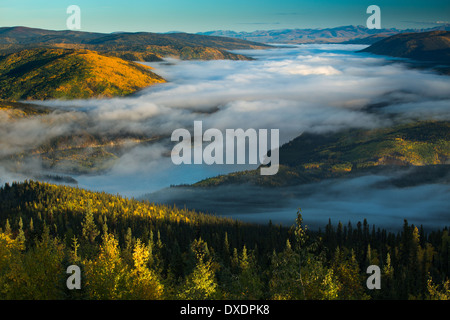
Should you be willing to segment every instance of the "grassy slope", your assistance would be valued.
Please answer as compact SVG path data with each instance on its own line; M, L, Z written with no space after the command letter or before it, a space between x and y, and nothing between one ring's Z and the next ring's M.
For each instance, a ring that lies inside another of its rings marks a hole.
M353 130L332 134L324 135L304 134L284 145L280 149L280 170L275 176L261 176L257 170L238 172L211 178L200 181L194 186L212 186L237 183L249 183L266 186L285 186L318 181L328 178L344 176L351 173L365 172L375 169L391 167L424 166L431 166L449 164L450 154L450 122L420 122L388 128L373 130Z
M41 100L54 98L58 99L105 97L128 95L148 85L164 82L164 79L150 71L150 68L118 58L103 56L94 51L65 49L30 49L7 55L0 59L0 98L14 100L34 99Z

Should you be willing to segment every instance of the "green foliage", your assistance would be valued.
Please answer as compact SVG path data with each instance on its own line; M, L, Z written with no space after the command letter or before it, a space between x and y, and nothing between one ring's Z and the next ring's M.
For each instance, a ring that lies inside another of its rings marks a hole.
M187 300L207 300L215 297L218 285L215 277L215 273L213 261L209 256L209 251L206 243L200 239L198 240L194 240L191 246L191 249L196 258L196 264L194 269L191 274L188 275L185 282L182 286L178 297Z
M127 292L126 290L130 275L129 267L124 262L121 257L117 239L111 234L104 234L103 237L98 256L91 260L87 260L85 263L86 285L88 295L93 299L98 299L102 300L109 299L124 299Z
M85 218L82 224L82 235L85 240L92 244L95 242L95 238L99 235L100 232L98 231L96 226L94 220L93 214L90 201L89 203L88 201L87 208Z
M304 293L304 289L305 283L301 279L300 271L301 271L300 259L300 255L292 249L290 242L287 239L286 243L286 247L283 252L277 253L273 252L271 260L271 270L270 268L271 278L269 284L270 296L274 299L280 300L301 299L305 298ZM318 290L307 290L311 292Z
M427 286L431 300L450 300L450 282L449 280L445 281L442 285L438 285L434 284L431 278L427 281Z
M0 299L262 299L353 299L448 299L449 263L449 236L447 228L426 234L424 230L406 222L397 234L370 227L366 220L356 226L339 224L335 227L329 222L324 231L311 231L304 224L301 212L297 212L296 224L289 228L272 225L255 225L191 211L81 189L28 181L6 185L0 190L0 225L4 227L0 232ZM382 271L382 290L368 290L365 285L367 266L378 263ZM82 269L82 290L68 290L65 285L67 266L77 264Z
M25 252L23 245L18 237L13 239L4 233L0 238L1 246L0 268L1 272L0 279L0 291L2 299L34 299L38 300L57 299L62 297L64 271L62 264L64 257L64 245L56 238L51 237L48 229L45 225L41 239L37 239L34 246Z

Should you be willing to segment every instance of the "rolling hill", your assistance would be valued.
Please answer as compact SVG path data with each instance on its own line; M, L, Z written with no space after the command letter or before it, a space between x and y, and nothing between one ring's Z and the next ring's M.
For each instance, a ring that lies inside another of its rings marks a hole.
M415 60L449 64L450 62L450 31L433 31L431 32L398 34L378 41L361 51L381 55L412 59Z
M0 58L0 98L12 100L33 100L107 97L128 95L142 88L153 84L165 82L165 80L151 71L149 67L115 57L104 56L94 51L87 50L39 48L41 49L27 49L4 56Z
M181 33L173 33L165 34L146 32L138 32L134 33L126 32L108 34L65 30L58 31L21 27L5 27L0 29L0 50L7 52L14 52L22 49L40 47L82 49L93 50L102 53L136 61L155 61L168 56L183 59L221 59L244 60L250 59L245 56L229 52L228 50L267 48L267 45L238 39Z
M450 162L450 122L426 122L414 123L401 125L390 128L371 130L358 129L322 135L305 133L284 145L280 148L280 167L278 173L273 176L263 176L259 174L259 169L232 173L227 175L222 175L200 181L192 186L205 187L238 184L250 184L259 186L274 187L290 186L320 181L330 178L344 177L353 174L364 174L394 167L406 168L411 167L434 167L445 164L448 171Z
M34 121L52 123L58 116L53 108L41 106L31 103L36 100L110 97L131 94L144 87L166 81L153 73L149 67L115 57L105 56L89 50L57 49L26 49L0 58L0 120L5 137L10 127L18 125L25 125ZM141 143L150 143L158 138L151 136L123 134L91 134L88 129L93 123L85 120L77 122L77 128L69 134L62 134L28 145L20 147L4 138L2 145L0 160L2 167L17 174L25 174L37 178L42 178L43 170L52 169L52 176L46 175L45 180L54 180L54 173L63 174L99 172L110 167L122 152ZM30 168L26 161L38 161L41 165L41 169ZM28 100L19 102L14 100Z

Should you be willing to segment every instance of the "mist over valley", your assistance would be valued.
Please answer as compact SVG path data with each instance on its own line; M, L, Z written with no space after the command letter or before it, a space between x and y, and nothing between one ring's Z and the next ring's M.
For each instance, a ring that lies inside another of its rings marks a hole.
M1 183L27 179L64 177L59 182L76 182L79 187L191 208L266 224L270 220L290 225L295 218L296 208L302 208L306 225L323 226L328 220L345 222L366 219L371 223L385 227L400 226L403 220L432 227L446 225L449 221L447 206L449 195L447 170L438 178L419 181L413 185L401 186L381 183L397 178L410 167L437 164L448 164L449 142L447 136L434 140L430 150L415 149L402 157L419 156L417 162L407 158L397 170L361 173L357 176L328 176L280 187L267 187L256 184L228 184L204 187L192 186L169 188L176 185L193 185L201 180L258 168L254 165L174 165L169 158L174 144L170 139L171 132L179 128L192 128L194 121L202 121L204 128L231 129L280 129L280 146L306 134L331 135L353 130L378 130L424 121L450 121L450 82L449 77L429 69L411 68L405 60L359 52L368 45L318 44L274 45L271 49L236 50L231 52L253 58L248 60L183 60L169 58L156 62L139 62L153 68L153 72L166 80L125 97L61 100L21 101L27 105L45 108L45 113L25 117L13 116L6 108L0 109ZM285 181L291 181L294 166L285 171ZM412 147L419 139L414 136ZM346 163L339 163L343 169Z

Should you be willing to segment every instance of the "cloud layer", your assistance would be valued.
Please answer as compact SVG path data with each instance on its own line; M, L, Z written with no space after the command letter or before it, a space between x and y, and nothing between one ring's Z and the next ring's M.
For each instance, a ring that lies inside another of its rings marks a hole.
M190 208L252 222L266 222L270 220L276 224L280 223L289 226L293 224L298 208L301 208L304 220L310 229L316 230L325 226L330 219L335 226L339 221L346 225L349 221L355 226L357 222L361 222L365 219L378 227L394 231L401 228L405 218L410 224L421 225L428 230L450 226L450 221L447 208L450 189L448 184L433 183L400 188L388 183L397 175L387 174L374 175L345 179L337 179L293 187L273 188L266 188L246 185L226 186L204 189L181 187L168 189L144 196L143 198L162 203L175 204L179 206L185 205ZM380 183L386 183L381 188Z
M365 47L354 45L302 45L278 47L268 50L238 51L256 58L251 61L180 61L171 59L158 63L151 63L157 73L167 79L168 83L149 87L130 97L99 100L47 101L41 104L54 107L56 111L49 115L13 121L0 115L0 155L4 157L29 150L57 136L76 134L83 131L102 136L125 134L152 136L169 136L177 128L192 128L194 120L202 120L204 128L231 129L279 129L281 145L304 132L328 132L348 128L373 128L391 125L399 121L434 119L450 120L450 78L429 71L409 68L400 60L392 62L385 58L364 53L354 53ZM77 177L82 187L122 193L128 196L136 196L174 184L189 183L214 175L249 168L241 167L219 166L215 167L193 166L175 167L166 156L172 145L166 141L132 149L121 157L114 168L106 175ZM7 180L7 170L3 167L2 180Z
M169 83L146 88L134 97L103 100L72 101L68 102L54 101L45 104L61 108L68 108L73 111L87 112L93 123L91 131L104 133L121 131L166 134L177 128L192 126L193 120L203 120L208 126L220 129L231 128L281 128L286 139L296 137L299 132L308 131L320 132L338 130L345 127L371 128L391 124L389 116L394 112L406 117L424 117L424 113L431 112L434 117L447 117L450 95L448 78L424 71L408 69L405 65L388 63L386 59L353 52L363 46L325 45L304 45L278 49L240 52L254 55L255 61L175 61L151 64L159 74L168 79ZM366 110L368 106L381 103L389 104L389 108L375 114Z

